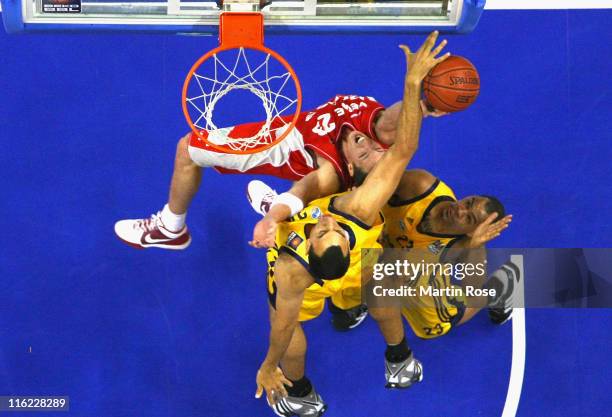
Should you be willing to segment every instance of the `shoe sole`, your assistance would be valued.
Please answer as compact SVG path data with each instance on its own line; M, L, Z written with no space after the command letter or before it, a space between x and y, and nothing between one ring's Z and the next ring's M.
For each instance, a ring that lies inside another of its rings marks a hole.
M272 406L266 397L266 399L268 405L277 416L282 417L287 417L287 414L282 414L278 411L276 410L275 406ZM328 404L324 404L322 407L321 411L318 412L316 416L312 416L315 417L320 417L326 412L328 408ZM291 416L295 416L299 417L299 414L295 413L288 415Z
M158 248L172 250L182 250L186 248L190 245L191 241L191 235L189 238L184 244L178 245L151 244L146 246L127 241L116 235L119 240L128 245L136 249Z
M522 258L518 258L514 255L510 257L509 263L515 266L516 270L514 268L507 266L505 267L509 268L516 278L516 282L514 282L514 285L517 286L519 285L519 281L524 278L524 267ZM489 316L490 321L495 325L500 326L506 323L512 319L514 307L512 307L509 314L503 321L499 322L494 320ZM505 263L502 267L506 265Z

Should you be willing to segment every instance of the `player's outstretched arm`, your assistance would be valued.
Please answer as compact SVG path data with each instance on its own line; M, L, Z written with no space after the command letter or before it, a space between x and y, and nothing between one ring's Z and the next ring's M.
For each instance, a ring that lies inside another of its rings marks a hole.
M512 220L512 215L508 215L496 221L498 213L491 213L484 221L480 223L473 233L458 240L447 250L445 250L442 262L449 263L470 265L485 265L487 255L485 244L498 237L509 225ZM460 281L463 287L482 288L486 282L485 277L474 270L470 273L466 270ZM468 304L472 307L482 307L487 305L488 298L480 296L468 297Z
M319 162L319 167L314 171L308 174L293 184L292 188L287 192L301 201L301 208L316 199L336 193L340 190L341 183L334 167L329 161L321 158ZM284 221L294 214L293 211L299 207L293 209L285 204L278 204L274 203L266 215L255 226L253 232L253 239L248 243L252 246L258 248L269 248L273 246L278 223Z
M311 172L298 181L294 183L289 192L301 199L304 205L308 205L313 200L339 192L341 187L341 182L335 169L331 162L323 158L318 158L318 167L315 171Z
M398 124L399 117L401 112L402 102L398 101L381 112L381 115L375 123L374 128L377 138L383 143L390 145L394 143ZM432 117L440 117L448 115L449 113L436 110L430 110L424 100L420 101L423 118Z
M287 380L280 369L279 364L289 345L295 329L298 323L298 317L306 288L314 282L312 278L305 269L294 260L286 255L281 255L277 261L275 269L275 281L277 289L275 314L271 324L270 338L268 352L256 376L257 389L255 398L260 398L265 389L269 404L275 404L278 396L286 396L287 394L284 384L291 386L291 382Z
M486 252L485 245L499 236L510 224L512 220L512 215L508 215L496 221L498 213L491 213L485 220L480 223L476 229L472 233L454 241L448 245L448 249L444 251L443 260L445 262L475 264L482 262L486 259ZM469 279L464 280L464 284L480 287L482 283L478 279L482 281L482 277L478 276L475 282L479 285L474 285L473 279Z
M470 234L458 240L457 243L453 245L453 248L464 248L471 249L484 247L488 242L496 238L508 227L512 220L513 215L508 215L496 221L497 213L491 213L484 221L480 223L476 229Z
M422 81L430 70L436 65L446 59L450 54L438 56L446 44L445 40L435 47L438 35L437 31L431 33L421 47L413 54L406 45L399 46L405 53L408 69L404 82L404 95L394 143L368 175L362 185L348 194L338 198L339 209L350 212L366 223L371 224L375 221L379 211L389 199L398 185L408 163L416 151L418 146L422 117L422 110L420 104L420 94Z

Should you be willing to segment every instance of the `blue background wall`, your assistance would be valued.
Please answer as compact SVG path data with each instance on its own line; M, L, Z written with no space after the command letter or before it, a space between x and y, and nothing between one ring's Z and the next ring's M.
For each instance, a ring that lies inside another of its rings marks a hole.
M246 245L256 218L243 196L249 177L205 173L202 188L187 219L195 241L186 252L136 251L117 241L111 228L117 219L150 215L165 203L176 140L187 131L180 108L180 89L185 73L195 59L216 44L215 38L133 35L61 35L9 36L0 32L0 306L0 395L71 395L71 416L239 416L272 415L262 400L253 400L255 372L265 353L268 327L264 285L264 254ZM475 107L463 113L425 123L419 153L412 166L429 169L452 185L459 196L479 192L498 195L516 217L510 229L494 244L500 247L612 247L612 188L610 184L612 85L611 10L603 11L486 12L478 29L470 36L449 38L448 51L471 58L482 75L482 92ZM425 383L404 392L387 392L383 387L383 343L371 321L351 334L334 334L326 317L306 325L310 344L309 375L330 405L329 416L397 415L399 408L414 415L499 415L503 406L510 367L511 327L493 328L482 314L460 330L436 341L410 340L414 350L425 365ZM607 415L612 404L602 348L610 344L610 311L527 311L527 369L519 415ZM399 100L405 67L399 43L419 44L423 37L375 36L269 36L265 44L283 54L299 73L304 93L304 108L312 108L338 93L371 95L387 105Z

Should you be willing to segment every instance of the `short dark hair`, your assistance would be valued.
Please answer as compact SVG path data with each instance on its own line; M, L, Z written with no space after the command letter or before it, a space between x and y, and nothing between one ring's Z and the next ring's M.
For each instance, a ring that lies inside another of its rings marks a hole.
M488 200L485 205L485 210L489 216L491 213L497 213L497 218L493 221L497 221L505 216L505 210L504 206L499 199L493 196L485 195L480 196Z
M320 256L316 255L312 246L310 248L308 253L309 269L314 278L318 280L331 280L340 278L346 274L350 264L350 252L344 255L340 246L335 245L326 249Z

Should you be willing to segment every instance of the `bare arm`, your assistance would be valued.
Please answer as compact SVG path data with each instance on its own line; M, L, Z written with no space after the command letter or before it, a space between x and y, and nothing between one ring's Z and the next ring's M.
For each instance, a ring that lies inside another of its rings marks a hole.
M339 177L332 164L321 157L319 163L319 168L308 174L298 181L294 183L289 192L302 200L305 205L318 198L339 192L341 184ZM278 223L288 219L291 215L291 210L288 205L280 204L275 204L269 211L255 226L253 232L253 240L249 242L251 246L259 248L270 247L274 246L274 239Z
M508 215L499 220L495 221L497 214L492 212L470 235L467 235L458 240L450 247L445 250L442 261L456 264L461 263L468 265L475 265L479 264L484 265L486 261L486 253L485 244L498 237L509 225L512 220L512 215ZM470 274L466 268L465 276L461 280L462 286L471 286L476 288L480 288L484 285L486 276L473 269ZM487 301L487 297L476 296L469 299L469 305L472 307L482 307L486 305Z
M273 404L276 400L274 391L281 395L287 395L283 384L292 385L283 375L278 366L288 347L298 322L299 313L306 288L313 283L313 279L304 268L293 259L285 255L281 255L277 260L275 272L275 280L277 289L275 314L271 324L269 343L267 354L257 374L257 388L256 397L260 396L265 388L269 402Z
M382 111L380 116L374 126L374 130L378 139L385 144L392 145L395 139L397 128L403 102L399 101L388 107Z
M311 172L298 181L294 183L289 192L301 199L305 205L316 199L339 192L341 185L340 179L332 163L323 158L319 158L319 166L315 171ZM285 220L285 218L276 220L279 221Z
M374 128L377 138L383 143L390 145L394 143L400 115L402 103L400 100L382 111L380 116L376 122ZM448 113L435 110L431 111L427 108L427 106L422 99L420 102L423 114L423 118L430 117L439 117L448 115Z
M421 82L428 72L438 63L447 58L449 54L436 58L447 42L443 41L434 49L438 33L434 31L415 54L411 53L408 47L402 46L406 56L409 69L404 80L404 94L394 143L368 175L362 186L351 192L338 198L337 203L341 210L352 213L367 224L371 224L375 221L379 211L389 199L398 185L409 161L417 150L422 119L422 112L420 104L420 98Z
M461 238L451 247L454 249L469 249L484 248L488 242L498 237L509 225L512 220L513 215L508 215L496 221L497 213L491 213L484 221L480 223L476 229L472 233Z

